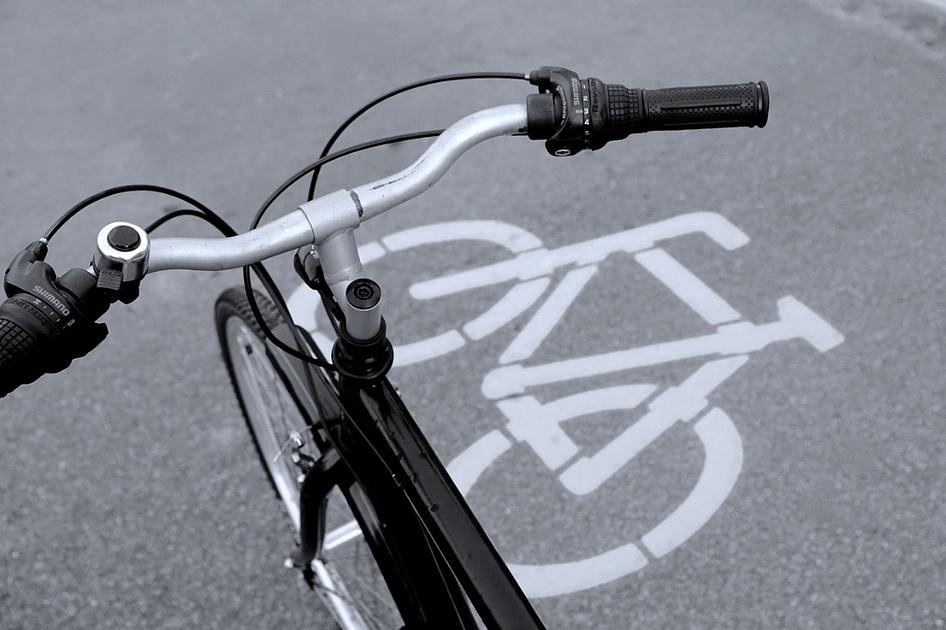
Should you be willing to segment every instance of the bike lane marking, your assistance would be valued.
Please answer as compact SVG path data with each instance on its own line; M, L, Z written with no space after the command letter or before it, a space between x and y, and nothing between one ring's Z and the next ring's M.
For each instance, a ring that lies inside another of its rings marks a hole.
M694 233L702 233L728 250L738 248L749 241L749 237L721 215L710 212L694 212L650 224L550 250L543 248L526 251L512 259L415 283L409 290L414 299L431 299L512 280L527 280L552 273L557 268L573 264L584 265L600 262L611 254L619 252L632 253L652 248L659 241Z
M613 581L643 568L648 564L648 559L635 543L629 542L588 558L564 562L540 564L524 564L508 563L509 568L529 598L550 597L580 591ZM492 430L472 444L447 465L448 473L462 494L466 496L486 469L497 459L512 448L513 444L500 430Z
M739 322L720 326L715 333L595 355L564 360L533 366L516 364L495 368L483 379L482 392L486 397L496 399L511 395L524 393L528 387L594 376L704 356L744 353L759 350L774 342L792 339L804 339L823 353L843 341L843 336L828 323L791 295L778 300L779 319L769 323L757 325L750 322Z
M726 412L716 407L694 423L689 422L709 406L709 394L748 361L748 354L776 342L799 338L825 353L845 338L828 323L791 295L778 300L779 319L765 324L737 321L741 315L705 283L662 249L654 248L656 240L700 232L727 249L739 248L750 239L718 213L697 212L554 249L541 248L541 241L523 229L498 222L460 221L403 230L364 247L373 261L392 250L445 241L480 240L502 245L517 255L512 259L412 284L409 293L416 299L439 298L465 290L519 279L500 300L461 328L397 347L395 364L404 365L441 356L496 331L535 304L552 284L548 274L560 267L574 265L526 323L481 385L482 394L494 399L508 422L503 428L489 431L450 462L447 469L465 495L488 467L518 444L526 444L551 473L574 460L557 478L565 488L580 496L593 493L668 429L677 424L691 424L704 450L703 468L694 486L678 506L644 535L587 558L537 564L509 564L530 597L559 595L589 588L631 574L676 548L703 527L731 493L743 465L742 439ZM552 331L598 268L596 263L615 252L627 252L685 304L710 324L719 324L713 333L635 348L537 365L502 365L503 359L521 361L530 357ZM710 359L678 386L666 388L649 402L647 412L595 453L576 458L582 448L565 431L562 423L609 410L632 410L657 390L652 384L630 384L584 392L544 403L525 393L527 387L609 373L699 357ZM316 300L295 299L302 288L290 300L292 310L319 308Z
M598 269L597 264L571 270L565 275L546 300L537 310L499 358L499 363L504 364L529 358L550 333Z
M503 222L487 220L460 220L426 225L406 229L384 237L380 240L388 251L400 251L426 244L464 240L478 240L492 243L503 247L514 253L520 253L541 247L542 243L534 234L518 226Z
M596 490L661 435L678 422L687 422L701 412L708 404L707 396L748 361L747 354L708 362L699 368L678 386L668 388L649 403L647 413L619 434L592 456L579 458L560 474L559 479L568 490L577 495L586 495Z
M551 282L550 278L544 277L521 283L514 286L495 304L482 314L464 325L462 329L464 334L472 340L479 340L496 331L517 317L534 304L545 291Z
M721 506L732 490L741 471L743 460L743 449L740 435L728 414L718 408L714 408L694 424L694 429L704 448L705 456L703 470L690 493L677 508L660 523L641 537L641 542L655 558L660 558L679 546L704 526Z
M498 401L497 406L509 421L504 428L518 440L529 444L547 467L551 470L557 469L579 452L579 447L561 427L562 422L605 411L626 410L634 409L656 391L657 386L649 384L621 385L574 394L542 405L534 396L524 396Z
M704 465L697 481L690 493L674 511L640 538L641 543L654 559L661 558L688 540L709 521L731 492L742 468L743 454L741 437L727 414L718 408L713 408L693 425L705 452ZM538 564L509 563L509 567L529 598L553 597L600 586L643 569L649 562L648 557L635 542L628 542L584 559ZM462 494L466 496L484 472L501 456L513 448L513 442L497 429L487 433L454 458L446 468Z
M720 296L667 252L658 248L636 254L634 259L645 268L708 323L715 325L740 319L741 315Z

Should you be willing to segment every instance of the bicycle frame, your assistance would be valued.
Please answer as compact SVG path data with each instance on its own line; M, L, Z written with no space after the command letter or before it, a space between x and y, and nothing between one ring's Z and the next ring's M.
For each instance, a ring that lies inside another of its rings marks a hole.
M336 484L350 502L366 502L385 529L383 537L372 522L359 523L391 591L400 595L399 604L407 603L401 612L408 628L477 628L459 591L460 585L489 629L545 630L542 622L387 378L370 384L343 377L336 380L290 356L279 352L272 355L280 367L281 375L314 430L331 431L327 452L303 483L300 508L302 549L314 557L324 534L324 498ZM352 480L358 480L367 497L352 495ZM309 493L310 477L316 481L322 475L319 489ZM421 602L412 593L419 586L425 595ZM316 344L309 338L310 347L318 354Z

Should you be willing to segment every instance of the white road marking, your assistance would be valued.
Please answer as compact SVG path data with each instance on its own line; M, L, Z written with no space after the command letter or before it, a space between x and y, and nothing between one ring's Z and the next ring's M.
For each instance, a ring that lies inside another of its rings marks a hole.
M564 464L579 451L579 447L560 426L563 422L605 411L634 409L657 389L655 385L644 384L640 385L621 385L575 394L542 404L533 396L525 396L498 401L498 407L509 420L505 428L518 440L528 443L549 469L554 470Z
M308 286L303 283L293 291L287 300L287 306L296 324L311 333L318 329L317 315L321 307L317 306L318 296Z
M655 558L662 557L690 538L709 521L731 492L741 471L743 460L743 450L741 437L727 414L719 408L713 408L693 426L703 445L705 453L704 465L700 477L688 497L667 517L640 540Z
M603 553L589 558L568 562L537 565L509 564L510 569L528 597L535 598L556 596L574 592L607 583L641 569L647 564L647 559L635 543L627 543Z
M597 270L597 264L569 271L557 286L499 358L501 364L524 360L530 357L564 315L565 311L575 300Z
M816 349L823 353L832 349L844 341L844 336L820 316L805 305L792 296L786 296L778 301L777 305L779 314L782 321L777 324L769 324L768 327L778 330L784 335L791 330L797 331L797 337L805 340ZM732 324L731 326L738 326L741 324ZM793 337L782 337L785 339Z
M484 395L494 399L525 392L527 387L598 375L703 356L743 353L759 350L774 342L799 338L807 341L822 353L842 342L844 337L823 319L790 295L778 300L779 320L759 326L746 321L720 326L716 333L607 353L533 366L513 365L498 367L486 375L481 388Z
M720 296L668 253L660 248L638 253L634 259L652 274L708 323L714 325L739 319L741 315Z
M634 572L646 566L648 560L635 543L628 543L584 560L536 565L510 563L509 567L527 595L532 598L547 597L578 591L609 582ZM492 430L475 442L453 459L447 467L448 472L462 494L466 496L485 470L497 459L511 448L512 444L499 430Z
M464 325L462 330L466 336L473 340L479 340L494 332L514 319L534 304L542 295L550 283L550 278L537 278L537 279L515 285L495 304L485 312L473 320Z
M743 459L742 441L728 414L715 407L694 424L694 428L703 445L705 454L704 465L698 480L686 499L668 516L641 538L642 543L655 558L662 557L687 540L706 524L732 491L741 470ZM635 543L626 543L615 548L582 560L539 564L509 564L511 570L528 596L534 598L555 596L592 588L638 571L647 565L647 558ZM512 447L511 443L499 430L492 430L459 454L448 466L448 471L463 495L467 495L484 471ZM692 376L680 387L693 389L684 399L700 398L698 390L711 389L727 370L712 369ZM689 417L698 404L677 402L668 406ZM583 407L585 403L569 402L565 407ZM738 358L720 360L733 364ZM594 392L601 397L605 391Z
M504 247L515 253L519 253L540 247L542 243L536 236L524 229L505 222L485 220L464 220L425 225L397 232L381 239L385 246L392 251L398 251L426 244L462 240L478 240L490 242Z
M698 369L679 386L668 388L649 403L647 413L592 456L579 458L561 473L559 479L566 488L577 495L586 495L597 489L646 447L677 422L690 420L702 411L708 404L706 397L717 387L749 360L747 355L708 362Z
M491 430L454 458L447 467L448 473L461 493L465 496L488 466L511 447L512 443L498 430Z
M516 279L525 280L549 274L558 267L569 265L585 265L599 262L612 253L621 252L631 253L652 248L657 241L697 232L703 233L730 251L748 242L748 236L719 214L707 212L698 212L683 215L655 223L565 246L553 250L537 249L520 254L513 259L417 283L410 287L411 295L417 299L431 299Z
M466 341L462 335L454 329L416 342L394 346L394 365L403 366L428 360L454 351L465 345Z
M748 237L721 215L708 212L697 212L552 250L541 249L541 241L531 233L517 226L497 221L457 221L427 225L400 231L381 239L385 246L376 241L358 247L363 263L374 262L386 254L385 245L393 251L425 244L459 240L481 240L501 245L520 255L514 259L461 273L473 279L471 286L454 286L457 274L414 284L409 290L415 299L429 299L455 293L474 286L486 286L520 276L525 280L536 279L562 265L590 264L618 251L632 252L652 247L654 241L693 232L702 232L727 249L733 249L748 242ZM538 283L513 288L496 305L461 328L473 340L481 339L517 317L542 295ZM456 329L423 340L396 347L395 365L405 365L441 356L462 347L463 336ZM319 332L316 315L321 309L317 295L302 284L290 297L290 309L298 323L311 332L322 350L329 349L334 340L331 331ZM542 278L546 287L549 279Z
M383 257L387 253L384 247L376 241L372 241L358 247L359 258L363 264L367 264Z
M700 232L730 251L748 242L748 236L717 213L697 212L554 249L545 249L535 234L499 221L454 221L404 230L358 248L363 261L368 262L411 247L452 241L481 240L507 248L515 255L507 260L413 284L409 290L414 299L434 299L481 287L518 280L496 304L461 327L395 348L395 364L405 365L439 357L489 335L517 318L542 298L551 283L550 274L563 267L574 266L526 324L500 358L500 364L528 359L548 336L594 274L597 263L613 253L631 253L639 263L717 330L710 334L536 366L500 365L484 377L481 391L490 398L521 395L496 402L514 439L526 443L550 471L562 470L557 479L569 490L581 496L594 491L672 426L690 422L708 408L711 392L748 361L747 354L775 342L801 338L823 353L845 340L835 328L790 295L778 301L779 320L759 325L737 321L741 315L709 286L662 249L653 249L657 241ZM717 407L692 424L706 453L700 477L684 501L636 543L626 543L583 560L509 566L531 598L558 595L594 587L632 573L647 565L646 549L654 559L662 557L694 535L710 519L733 489L743 462L742 441L731 419ZM710 359L679 385L657 393L654 384L628 384L575 394L544 403L524 392L529 386L569 380L697 357ZM514 441L495 428L464 450L447 467L464 496L499 457L513 450ZM611 410L630 410L649 400L646 412L596 453L583 454L579 438L581 424L564 421ZM302 287L290 297L290 307L300 323L312 331L321 346L333 340L315 329L318 297ZM332 533L333 542L359 535L349 524Z

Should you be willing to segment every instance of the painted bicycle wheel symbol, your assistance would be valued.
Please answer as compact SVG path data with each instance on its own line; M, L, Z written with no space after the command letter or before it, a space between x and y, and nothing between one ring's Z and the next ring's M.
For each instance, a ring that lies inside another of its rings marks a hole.
M499 366L483 376L481 394L495 402L507 422L478 439L447 466L461 492L468 493L485 470L519 443L527 446L566 489L578 496L592 493L665 432L677 425L691 425L704 449L703 470L687 497L667 516L637 540L627 542L589 557L509 566L530 597L553 596L590 588L625 576L666 555L693 536L727 499L742 469L742 438L728 414L708 402L712 392L749 361L750 354L778 342L801 339L823 353L843 342L841 333L791 295L777 301L778 319L761 325L748 322L729 303L657 244L687 234L701 233L728 251L748 244L749 237L720 214L700 211L550 250L534 234L514 225L496 221L452 221L403 230L358 248L365 264L393 252L444 242L483 241L503 247L512 256L507 260L414 283L409 290L415 300L432 300L481 287L510 284L509 290L494 304L462 325L427 338L395 347L395 365L407 365L440 357L494 333L543 300L499 358ZM707 334L543 364L527 363L595 274L604 258L621 253L630 255L715 330ZM701 359L706 361L679 384L661 390L654 384L628 384L592 390L543 403L529 393L530 388L684 360ZM606 411L631 412L642 406L647 410L597 452L585 454L563 426L579 418ZM290 297L289 306L300 325L310 330L319 344L328 347L332 340L317 329L317 300L301 287ZM563 278L550 290L552 272L564 270Z

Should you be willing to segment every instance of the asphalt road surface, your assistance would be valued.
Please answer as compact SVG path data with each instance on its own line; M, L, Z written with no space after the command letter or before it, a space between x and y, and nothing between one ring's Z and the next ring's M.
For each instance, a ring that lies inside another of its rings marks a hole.
M539 144L519 138L492 141L470 152L428 193L360 229L359 241L388 243L386 256L367 266L384 287L391 335L406 357L392 375L438 452L468 484L470 502L551 628L940 628L946 619L946 528L944 459L946 198L946 66L942 15L914 4L721 2L503 3L282 3L243 7L223 3L0 3L0 253L8 260L76 200L112 184L151 182L180 188L244 227L258 203L287 175L312 159L331 130L353 109L383 90L431 74L489 69L523 71L554 63L609 81L644 87L767 80L772 92L767 128L647 134L574 159L552 159ZM165 272L145 280L141 299L106 316L112 334L102 347L67 371L22 388L0 402L0 628L326 628L329 621L297 576L281 567L292 537L253 455L214 340L211 312L217 293L238 282L238 273ZM590 260L548 269L523 291L545 290L534 306L481 339L464 327L527 278L420 301L409 292L415 283L515 257L501 240L512 233L541 260L574 243ZM479 108L523 100L525 83L481 82L408 94L366 117L342 144L398 132L439 127ZM164 199L136 194L89 209L52 241L51 260L62 269L89 261L97 228L113 218L147 222L169 206ZM383 148L325 170L325 192L399 170L422 150L419 143ZM480 220L479 240L440 242L472 224L435 231L434 223ZM399 251L384 238L410 228L431 243ZM626 244L660 223L675 234L641 247ZM166 234L210 235L206 228L186 219L166 227ZM271 265L290 290L294 286L286 263ZM304 194L295 188L278 210L289 210ZM555 378L533 378L543 364L556 366ZM450 338L462 348L436 356Z

